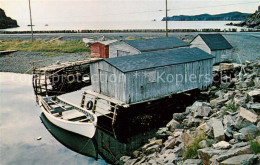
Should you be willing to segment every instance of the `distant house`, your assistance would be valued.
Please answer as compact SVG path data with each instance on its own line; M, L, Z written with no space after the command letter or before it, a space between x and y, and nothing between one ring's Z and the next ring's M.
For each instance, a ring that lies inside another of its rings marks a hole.
M109 58L109 45L112 44L112 43L118 41L116 40L110 40L106 41L102 41L96 42L92 44L91 44L90 48L91 52L91 58Z
M94 92L102 94L121 101L127 104L133 104L161 98L168 96L172 94L209 86L212 82L212 68L213 56L197 48L181 48L177 49L172 49L148 52L134 55L103 59L90 64L90 69L92 76L91 81Z
M191 45L190 44L179 39L174 37L170 37L168 38L149 39L131 40L123 40L115 42L114 43L110 45L109 54L110 54L109 57L119 57L128 55L139 54L145 52L156 51L161 50L178 48L183 47L188 47Z
M220 34L199 34L193 39L191 43L191 47L197 47L214 56L215 56L214 62L213 62L214 64L229 60L230 58L231 60L231 54L232 50L231 49L233 48L229 42Z

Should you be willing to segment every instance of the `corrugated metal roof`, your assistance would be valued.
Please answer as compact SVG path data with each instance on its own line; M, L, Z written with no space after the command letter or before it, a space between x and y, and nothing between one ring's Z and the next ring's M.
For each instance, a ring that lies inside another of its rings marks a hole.
M220 34L199 34L200 38L201 37L211 50L220 50L231 49L233 48L229 42Z
M106 41L101 41L97 42L100 43L104 45L110 45L110 44L115 42L119 40L108 40Z
M190 44L179 39L175 37L167 37L169 38L165 38L149 39L131 40L123 40L123 41L137 49L141 51L148 51L164 49L168 49L175 48L179 47L190 46Z
M202 60L213 58L215 57L197 48L179 48L177 49L172 49L156 51L143 53L139 54L120 57L111 58L103 59L104 60L121 71L124 72L128 72L146 69L165 66L169 65L173 65L185 63Z

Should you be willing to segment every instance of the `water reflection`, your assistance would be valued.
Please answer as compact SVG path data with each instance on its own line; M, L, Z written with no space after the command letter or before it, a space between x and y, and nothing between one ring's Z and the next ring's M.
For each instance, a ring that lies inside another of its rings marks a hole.
M41 118L48 131L61 143L65 146L74 151L80 154L88 156L98 160L98 155L103 156L101 157L110 163L115 164L119 163L120 157L126 155L131 154L131 152L138 148L149 138L154 137L155 130L147 132L143 134L136 135L128 138L127 143L121 142L112 134L106 132L101 129L97 129L95 136L91 139L65 130L58 127L54 125L41 113Z
M153 137L158 127L163 126L172 116L171 114L177 110L182 110L183 106L187 104L188 99L180 96L175 101L169 100L172 106L166 102L159 108L154 106L147 111L148 105L144 105L137 108L133 107L132 111L126 110L121 112L120 117L117 121L118 125L111 127L111 121L101 116L98 120L98 128L93 139L89 139L62 129L49 122L41 113L41 108L37 105L31 81L32 75L9 73L0 73L0 138L0 164L52 164L99 164L116 163L121 156L130 154L145 143L149 138ZM61 96L63 99L68 100L76 105L80 105L81 94L87 88L83 88L82 90L66 94ZM43 138L40 140L36 140L39 135Z

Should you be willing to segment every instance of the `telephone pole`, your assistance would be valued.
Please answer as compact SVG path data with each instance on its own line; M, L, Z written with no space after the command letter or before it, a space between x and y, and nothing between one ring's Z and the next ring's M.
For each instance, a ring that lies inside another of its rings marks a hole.
M33 42L33 29L32 18L31 9L31 5L30 0L29 1L29 5L30 19L31 33L31 39Z
M166 37L168 37L168 13L167 0L166 1Z

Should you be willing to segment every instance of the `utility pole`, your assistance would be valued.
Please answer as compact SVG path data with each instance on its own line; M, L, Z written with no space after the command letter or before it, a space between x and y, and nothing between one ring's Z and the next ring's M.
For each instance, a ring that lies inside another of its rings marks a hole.
M29 1L29 5L30 19L31 33L31 39L33 43L33 29L32 18L31 9L31 5L30 0Z
M168 37L168 13L167 0L166 1L166 37Z

